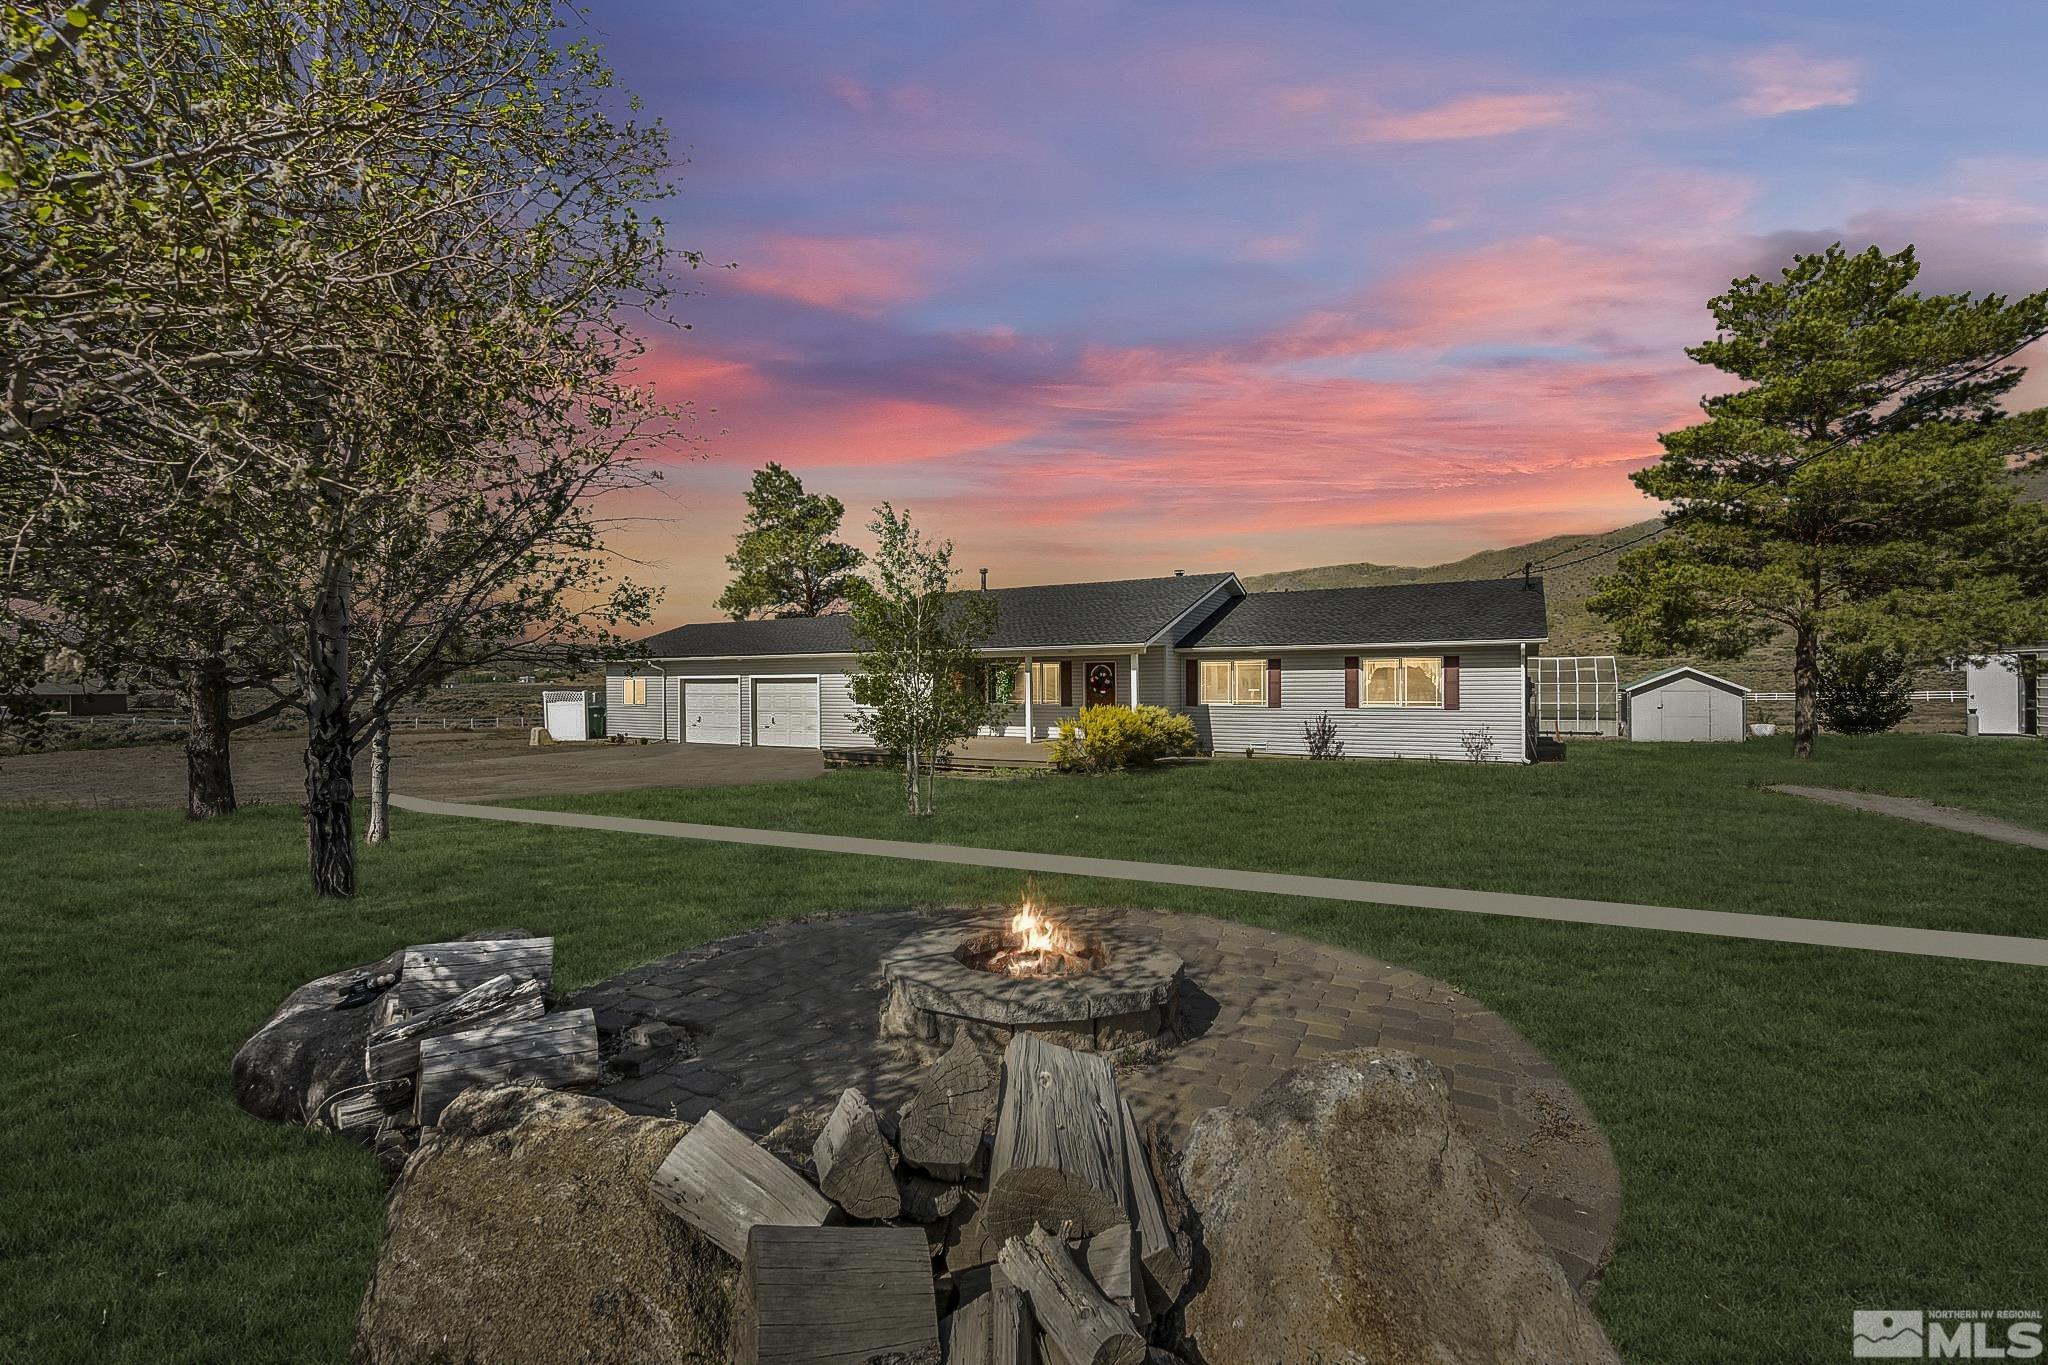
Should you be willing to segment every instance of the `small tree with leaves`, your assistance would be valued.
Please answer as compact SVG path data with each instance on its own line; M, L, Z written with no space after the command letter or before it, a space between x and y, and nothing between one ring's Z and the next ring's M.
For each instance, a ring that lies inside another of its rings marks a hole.
M814 617L848 601L864 557L858 549L836 540L845 509L837 497L806 493L799 477L773 461L755 473L747 497L745 527L726 561L735 576L714 605L737 621L755 617Z
M2048 449L2048 408L2008 413L2002 404L2024 373L2010 358L2048 332L2048 291L2011 301L1998 296L1922 295L1911 288L1920 268L1913 251L1845 253L1839 245L1795 259L1778 280L1741 279L1710 303L1719 334L1686 353L1740 380L1744 387L1703 401L1706 421L1660 437L1665 455L1632 478L1645 493L1669 504L1667 533L1623 558L1588 603L1615 624L1624 651L1730 658L1782 634L1793 644L1795 752L1809 758L1815 747L1824 650L1831 644L1882 644L1909 661L1933 662L2048 633L2048 510L2022 501L2013 472Z
M877 538L872 580L859 580L851 595L852 626L859 648L850 694L861 709L848 717L856 729L885 751L902 757L906 810L913 815L931 815L935 808L935 773L938 759L995 719L999 709L989 700L978 650L994 631L998 611L993 598L982 592L953 590L952 542L927 542L908 517L884 502L869 528Z

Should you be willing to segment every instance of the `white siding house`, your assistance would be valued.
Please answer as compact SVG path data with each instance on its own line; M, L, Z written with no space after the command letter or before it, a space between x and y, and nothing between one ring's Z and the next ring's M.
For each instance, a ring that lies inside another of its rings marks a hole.
M1012 704L997 731L1018 739L1043 740L1088 704L1165 706L1192 714L1205 749L1219 753L1306 754L1306 729L1327 714L1347 757L1528 760L1530 749L1528 660L1546 637L1541 579L1248 594L1231 574L989 590L998 603L997 631L982 652L995 665L1017 669ZM683 626L647 640L645 662L615 666L607 680L608 723L612 734L689 743L814 745L827 750L864 748L849 690L856 645L843 615L816 618Z
M1966 679L1969 733L1988 735L2042 735L2039 699L2041 669L2048 664L2048 644L2027 647L1967 664Z

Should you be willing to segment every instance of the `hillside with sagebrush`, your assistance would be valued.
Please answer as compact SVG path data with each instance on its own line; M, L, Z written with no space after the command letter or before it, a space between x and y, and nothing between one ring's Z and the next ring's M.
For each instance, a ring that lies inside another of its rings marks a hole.
M1304 568L1247 577L1244 583L1253 592L1498 578L1519 574L1525 562L1534 562L1546 585L1550 638L1543 651L1547 655L1618 654L1611 626L1585 609L1597 579L1612 572L1620 548L1653 532L1660 522L1651 519L1600 533L1556 536L1520 545L1486 551L1434 566L1400 566L1365 562ZM1784 643L1773 642L1735 660L1697 660L1620 656L1620 676L1626 681L1681 662L1692 662L1757 691L1785 691L1791 688L1790 650ZM2038 467L2020 477L2026 498L2048 503L2048 467ZM1922 687L1961 687L1959 674L1930 672L1921 679Z

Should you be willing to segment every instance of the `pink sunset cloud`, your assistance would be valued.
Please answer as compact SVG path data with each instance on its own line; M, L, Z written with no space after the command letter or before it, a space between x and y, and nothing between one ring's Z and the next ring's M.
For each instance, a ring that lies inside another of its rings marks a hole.
M1776 46L1746 55L1734 62L1734 71L1745 88L1735 107L1745 114L1767 118L1822 108L1855 105L1860 94L1861 63L1850 59L1816 57L1794 46Z
M1487 94L1467 96L1430 107L1403 113L1384 113L1365 118L1360 129L1366 141L1393 143L1446 141L1499 137L1563 123L1575 114L1580 100L1569 93L1551 92L1523 94Z
M781 233L765 235L748 242L744 261L729 273L729 282L740 289L784 299L817 308L863 316L874 316L927 295L937 268L936 253L927 242L872 236L805 235Z

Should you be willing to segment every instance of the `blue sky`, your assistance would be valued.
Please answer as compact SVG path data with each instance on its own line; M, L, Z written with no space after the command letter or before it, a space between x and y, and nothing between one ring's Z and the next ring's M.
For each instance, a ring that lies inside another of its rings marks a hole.
M774 458L847 502L853 529L885 497L959 543L961 564L1011 583L1230 567L1247 572L1333 561L1429 562L1552 533L1602 529L1652 512L1626 479L1722 380L1680 352L1708 330L1704 301L1731 279L1833 240L1921 249L1927 287L2018 292L2048 287L2048 6L1857 4L1136 5L1071 0L1011 5L774 4L720 7L606 0L592 20L626 86L667 122L686 157L670 233L717 264L688 279L687 332L657 336L648 369L665 396L692 400L700 421L624 546L670 589L665 620L708 616L751 469Z

